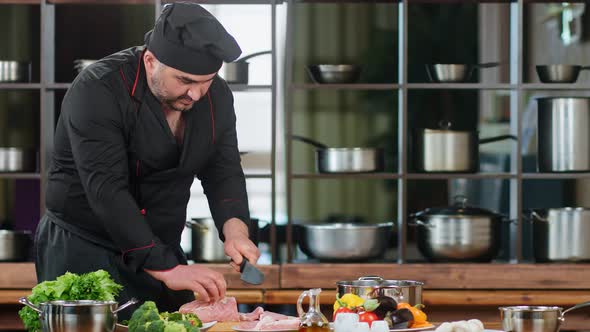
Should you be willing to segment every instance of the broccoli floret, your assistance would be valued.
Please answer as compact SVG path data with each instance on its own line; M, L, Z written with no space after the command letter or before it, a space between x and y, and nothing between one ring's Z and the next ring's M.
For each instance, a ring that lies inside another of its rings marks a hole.
M166 322L162 320L158 320L151 323L149 325L146 330L146 332L163 332L166 325Z
M137 309L133 314L130 321L128 326L129 332L140 332L139 327L146 327L146 323L157 321L161 320L158 310L155 303L151 301L147 301Z
M167 322L165 327L164 332L198 332L199 330L197 327L196 330L192 330L190 323L184 321L180 321L178 322ZM189 326L188 328L185 324L186 324L190 325Z
M178 312L169 313L167 312L163 312L165 313L160 313L160 315L163 320L172 321L179 321L183 320L183 314L182 314Z
M198 317L197 315L190 313L183 315L183 320L189 322L191 325L192 326L200 328L203 326L202 322Z

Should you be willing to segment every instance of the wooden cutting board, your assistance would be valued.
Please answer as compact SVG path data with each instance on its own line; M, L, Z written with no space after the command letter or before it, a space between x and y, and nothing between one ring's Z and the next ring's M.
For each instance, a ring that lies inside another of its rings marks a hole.
M239 322L219 322L214 325L214 326L207 330L207 332L231 332L235 331L231 328L239 324Z

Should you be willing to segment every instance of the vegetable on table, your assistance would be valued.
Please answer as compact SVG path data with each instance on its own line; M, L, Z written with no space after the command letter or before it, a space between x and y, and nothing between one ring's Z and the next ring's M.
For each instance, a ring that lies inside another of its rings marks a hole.
M202 322L195 314L182 314L178 312L169 313L165 312L159 313L155 303L151 301L147 301L136 310L135 310L129 322L128 329L129 332L199 332Z

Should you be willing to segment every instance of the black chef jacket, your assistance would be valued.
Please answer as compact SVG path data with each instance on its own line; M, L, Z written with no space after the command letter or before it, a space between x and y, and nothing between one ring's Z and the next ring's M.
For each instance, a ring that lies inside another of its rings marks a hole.
M98 252L81 250L79 259L59 257L71 250L77 250L73 243L83 243L105 251L109 257L101 264L93 263L92 268L105 268L133 290L125 294L146 299L147 289L142 297L134 282L134 274L149 286L143 268L154 270L165 270L187 261L180 247L180 239L186 218L186 208L195 174L201 181L214 219L220 231L224 222L234 216L249 223L248 202L237 143L232 93L224 80L216 76L207 94L194 104L193 108L182 115L185 122L184 140L180 146L175 139L158 102L148 87L142 57L144 47L134 47L109 56L92 65L78 76L65 96L55 135L55 148L48 178L46 197L47 212L40 224L38 232L37 271L39 282L52 279L66 271L88 272L83 270ZM156 289L153 296L161 296ZM63 236L55 232L67 232Z

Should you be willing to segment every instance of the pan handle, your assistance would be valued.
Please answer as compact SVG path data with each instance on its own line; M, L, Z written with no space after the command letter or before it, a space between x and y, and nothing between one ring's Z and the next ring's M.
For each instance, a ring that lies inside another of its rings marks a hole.
M500 141L509 139L516 140L517 140L517 137L513 135L499 135L501 136L497 136L481 139L479 140L479 144L485 144Z
M42 314L42 310L27 299L27 297L23 297L19 298L18 302L29 307L36 312L40 314Z
M499 66L502 63L500 62L488 62L490 63L486 63L476 64L472 66L475 68L490 68Z
M115 314L122 310L126 309L126 308L139 302L140 301L135 298L131 298L130 300L117 308L118 309L113 310L114 315Z
M328 146L324 144L319 142L312 139L297 135L291 135L292 139L298 141L309 144L319 149L323 150L328 149Z
M273 52L270 50L266 50L268 51L262 51L247 55L235 61L236 62L244 62L247 60L257 56L266 54L270 54Z

